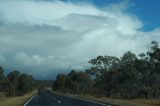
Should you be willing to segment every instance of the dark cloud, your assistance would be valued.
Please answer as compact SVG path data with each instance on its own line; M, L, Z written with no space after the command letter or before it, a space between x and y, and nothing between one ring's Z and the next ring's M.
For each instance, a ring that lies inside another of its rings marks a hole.
M148 45L151 40L156 40L160 39L159 35L160 31L158 28L150 32L142 32L143 24L134 14L127 14L124 12L124 8L128 8L128 3L124 2L110 6L109 6L102 10L89 4L74 4L70 2L68 3L58 1L52 2L40 1L42 2L36 2L32 0L28 1L20 1L0 1L0 61L0 65L4 66L7 70L11 70L15 69L32 74L38 78L55 78L56 74L60 72L67 72L73 69L86 69L89 65L88 60L96 56L101 55L111 55L120 56L126 51L130 50L138 54L147 50L148 50Z

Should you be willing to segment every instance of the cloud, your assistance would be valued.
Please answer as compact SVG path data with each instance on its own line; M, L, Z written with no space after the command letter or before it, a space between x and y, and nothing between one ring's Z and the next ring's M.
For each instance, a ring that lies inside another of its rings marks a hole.
M147 51L151 40L156 40L160 39L159 35L160 33L160 29L158 28L150 32L144 32L140 30L143 29L143 23L136 15L126 12L131 4L130 2L122 2L114 4L107 5L107 7L99 8L89 3L77 3L57 1L30 0L18 1L20 0L8 1L2 0L0 3L0 59L0 65L4 66L7 70L11 70L15 69L32 74L36 77L45 79L52 78L54 79L57 73L62 72L66 72L72 69L86 69L89 65L88 60L95 57L99 55L112 55L120 57L125 52L129 50L136 53L136 54Z

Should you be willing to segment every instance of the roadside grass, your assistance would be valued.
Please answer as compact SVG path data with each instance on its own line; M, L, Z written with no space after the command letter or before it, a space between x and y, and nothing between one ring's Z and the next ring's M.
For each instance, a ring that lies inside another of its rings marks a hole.
M98 102L100 102L106 104L113 104L119 106L160 106L160 99L118 99L103 97L99 97L87 95L79 95L65 94L57 92L53 92L59 94L59 95L63 95L76 98L83 99L92 100Z
M0 92L0 102L4 100L5 99L7 94L4 92Z
M113 104L121 106L160 106L160 99L118 99L103 97L98 97L100 98L92 96L81 95L77 97L87 99L99 102Z
M0 106L23 106L24 103L29 100L32 96L36 94L36 91L33 91L33 92L26 94L23 96L9 97L4 98L0 100Z
M147 104L155 106L160 106L160 99L136 99L131 101L135 102L142 103L144 104Z

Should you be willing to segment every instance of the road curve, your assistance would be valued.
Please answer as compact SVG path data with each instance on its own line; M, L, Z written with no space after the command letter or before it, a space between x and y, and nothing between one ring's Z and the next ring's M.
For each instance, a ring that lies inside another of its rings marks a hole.
M80 99L78 99L70 97L63 96L52 93L49 91L45 91L43 92L42 92L33 97L27 102L23 105L26 106L114 106L116 105L106 104L100 103L92 101Z

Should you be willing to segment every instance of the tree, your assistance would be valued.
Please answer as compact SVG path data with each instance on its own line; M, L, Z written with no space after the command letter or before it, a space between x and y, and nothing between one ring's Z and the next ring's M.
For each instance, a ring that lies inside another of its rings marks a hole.
M12 71L14 72L10 72L7 76L7 77L9 80L13 88L13 94L14 96L18 94L16 94L18 91L18 87L20 75L21 75L20 72L16 71Z
M4 75L3 74L4 71L2 67L0 67L0 75Z
M147 95L155 97L157 97L157 95L160 95L160 88L159 90L160 86L160 77L159 79L160 75L160 48L158 42L154 41L152 41L151 44L151 50L147 53L149 60L148 68L147 73L146 75L145 73L146 79L147 80L144 80L147 87L148 88L150 88L150 92L149 93L151 94L147 94Z
M4 68L0 67L0 92L5 92L9 93L11 89L11 85L9 81L6 77L7 76L3 75L4 70L2 69Z
M19 94L22 95L29 92L33 90L34 84L34 80L32 76L26 74L22 74L19 79L18 90L19 90Z
M93 59L92 59L88 62L93 65L89 71L91 72L89 73L93 73L98 77L99 77L105 73L105 71L108 71L113 68L118 68L119 60L119 59L113 56L98 56L97 58Z
M65 88L65 84L66 76L65 74L58 74L55 82L54 81L53 89L56 90L63 90Z
M152 69L150 70L153 70L149 73L152 74L154 70L156 74L157 73L160 74L160 50L158 42L153 41L151 42L152 46L151 47L151 51L148 52L150 64Z
M94 66L89 70L92 74L94 73L96 75L97 79L101 81L102 86L101 90L103 90L104 91L106 96L110 96L111 87L110 86L110 80L107 79L109 76L108 77L109 71L113 70L117 70L119 66L119 61L120 61L117 57L111 56L98 56L97 58L93 59L92 59L88 62L90 63Z
M72 72L68 74L68 78L72 83L73 84L76 86L75 89L76 92L79 93L84 93L88 92L90 88L92 83L91 80L90 76L85 72L79 71L80 72L70 71Z
M56 90L61 91L65 93L65 92L69 92L74 94L78 93L80 94L85 93L89 93L91 86L92 82L91 84L91 79L89 75L85 72L79 71L80 72L76 72L75 70L72 70L68 75L62 74L58 74L56 80L53 85L53 90Z
M123 77L124 79L122 80L127 81L132 80L132 81L137 78L140 77L140 73L138 73L138 72L135 67L135 63L138 58L137 58L135 54L134 54L129 51L125 53L122 57L120 63L120 69L123 75ZM139 74L139 76L137 75Z
M99 56L95 58L90 60L89 62L92 66L84 72L78 72L74 70L73 70L67 75L64 74L58 75L54 85L55 85L56 90L60 90L64 92L75 93L82 94L80 93L98 95L103 96L123 98L141 98L139 97L146 98L160 98L160 48L158 42L152 41L151 44L151 50L146 53L141 53L138 58L135 54L129 51L125 53L124 54L120 59L116 57L112 56Z

